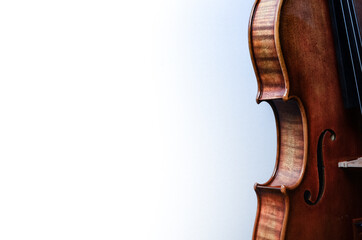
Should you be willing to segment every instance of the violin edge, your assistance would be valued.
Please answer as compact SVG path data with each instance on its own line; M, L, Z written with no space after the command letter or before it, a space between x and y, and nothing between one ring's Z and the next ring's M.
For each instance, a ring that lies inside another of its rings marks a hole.
M280 98L286 101L289 99L289 82L288 73L282 52L279 34L279 27L281 12L284 0L256 0L254 3L251 14L249 19L248 34L249 51L258 85L257 97L256 98L257 104L262 101L276 99ZM267 61L268 63L268 67L263 67ZM270 14L265 18L265 13Z
M258 198L256 216L254 224L253 235L253 239L265 238L266 239L285 239L287 228L290 204L289 201L289 191L298 187L301 183L306 170L308 147L308 141L307 120L305 110L301 100L296 96L290 96L289 78L281 47L279 35L279 27L281 12L284 0L256 0L253 6L249 22L249 50L258 84L258 90L256 99L257 103L265 101L272 107L274 113L277 130L277 150L275 166L271 177L265 184L255 184L254 189ZM294 146L285 145L292 137L296 142ZM288 176L288 169L298 169L292 176ZM271 219L270 212L274 215Z

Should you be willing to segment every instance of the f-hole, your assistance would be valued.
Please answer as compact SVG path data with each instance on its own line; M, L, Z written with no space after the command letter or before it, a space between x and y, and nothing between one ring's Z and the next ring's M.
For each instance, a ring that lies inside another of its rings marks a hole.
M325 170L323 156L323 144L325 137L326 134L329 133L331 134L330 137L331 140L334 141L336 136L334 131L329 129L323 131L319 138L318 142L317 155L318 178L319 182L319 188L318 195L315 201L313 203L312 198L311 192L307 189L304 193L304 198L305 202L309 205L314 205L318 203L321 199L324 193L325 189Z

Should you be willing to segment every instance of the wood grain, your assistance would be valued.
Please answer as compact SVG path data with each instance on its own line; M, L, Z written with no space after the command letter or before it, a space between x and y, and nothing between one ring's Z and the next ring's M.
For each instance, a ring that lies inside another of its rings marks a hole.
M252 11L249 30L249 43L251 56L258 83L257 101L267 101L274 110L277 128L278 146L275 170L269 181L263 184L256 184L255 188L258 198L258 206L254 229L253 239L293 239L315 239L348 240L353 239L353 219L362 218L362 171L345 170L338 168L338 162L356 159L362 156L362 122L358 109L345 109L339 84L336 55L327 0L257 0Z

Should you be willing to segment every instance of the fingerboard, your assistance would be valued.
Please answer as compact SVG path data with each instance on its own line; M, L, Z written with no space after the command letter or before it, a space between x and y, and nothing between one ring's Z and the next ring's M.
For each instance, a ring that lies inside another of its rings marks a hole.
M338 62L338 66L340 81L344 103L347 108L353 108L358 107L362 115L362 49L361 32L362 32L361 25L362 5L361 0L329 0L330 10L333 30L335 41L336 51Z

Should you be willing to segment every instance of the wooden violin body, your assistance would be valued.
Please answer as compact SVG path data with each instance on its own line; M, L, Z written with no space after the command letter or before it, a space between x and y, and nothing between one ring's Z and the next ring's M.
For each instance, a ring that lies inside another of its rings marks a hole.
M273 240L277 239L308 240L342 240L361 239L359 222L362 218L362 171L357 169L342 169L337 167L339 162L357 159L362 156L362 133L361 114L357 108L348 109L344 106L338 72L338 64L329 6L327 0L257 0L252 11L249 28L249 39L250 51L258 83L257 101L267 101L271 106L275 114L278 141L276 166L272 176L267 183L254 185L258 200L258 206L254 229L253 239Z

